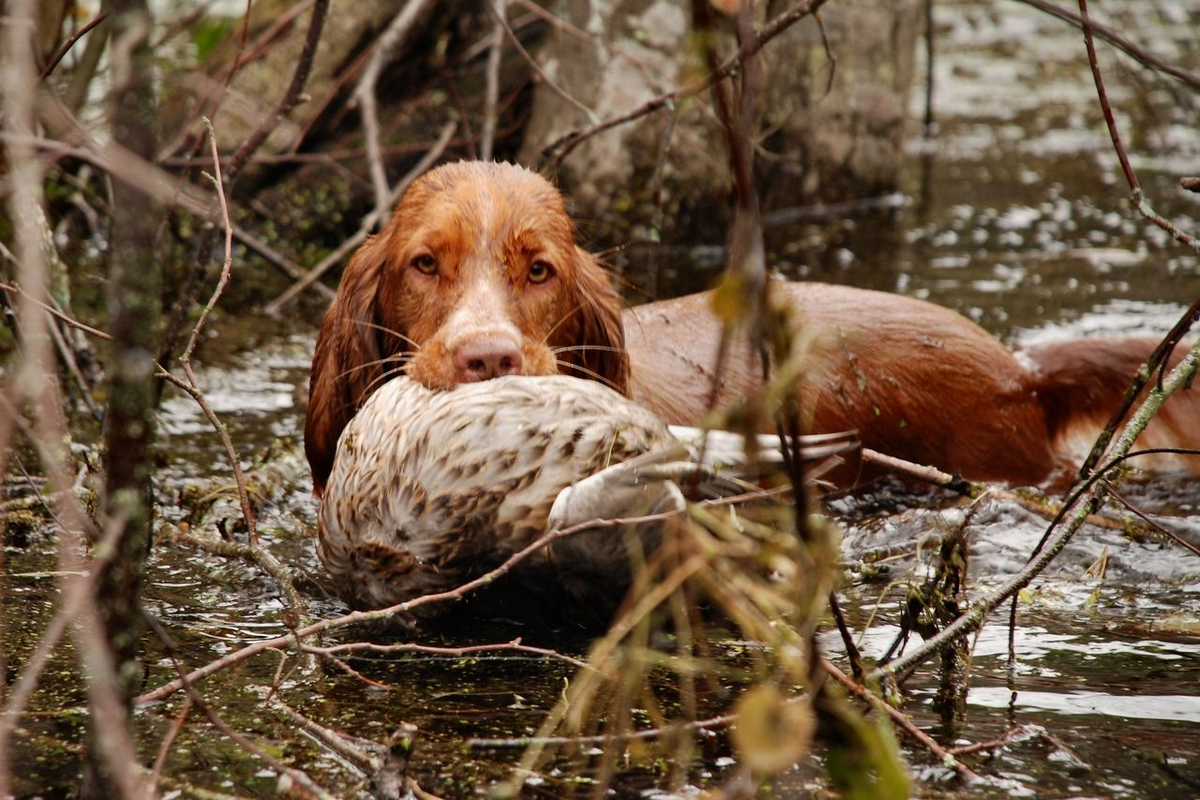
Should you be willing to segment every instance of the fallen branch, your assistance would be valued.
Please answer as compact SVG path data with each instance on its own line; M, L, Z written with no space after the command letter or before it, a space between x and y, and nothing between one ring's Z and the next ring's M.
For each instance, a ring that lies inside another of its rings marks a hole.
M403 44L422 15L431 4L429 0L409 0L391 21L376 43L355 91L365 134L368 163L375 196L375 214L379 220L386 218L390 206L389 199L390 194L381 152L376 95L376 87L384 65L392 58L396 49Z
M1059 519L1050 525L1044 547L1037 551L1026 566L981 600L973 604L967 612L913 650L867 675L869 681L899 674L924 661L954 638L967 635L981 628L988 615L1002 603L1014 596L1044 570L1067 544L1092 513L1103 503L1107 488L1102 478L1114 466L1134 454L1130 452L1133 442L1170 394L1191 380L1200 364L1200 342L1197 342L1159 387L1152 388L1111 449L1112 460L1096 471L1088 488L1076 492L1072 499L1064 503ZM1068 520L1064 526L1058 523L1063 519Z
M163 700L183 688L186 682L195 682L267 650L289 646L293 641L327 631L362 623L384 621L428 605L461 599L471 592L493 583L538 551L559 539L598 527L616 527L666 519L678 511L639 517L587 521L561 530L552 530L512 555L501 565L454 589L421 596L382 609L354 612L335 618L323 620L296 629L282 636L256 642L234 651L158 688L141 695L134 700L139 704Z
M867 702L875 709L884 713L905 733L925 747L947 767L953 769L969 783L982 782L983 778L961 762L951 753L922 731L900 711L894 708L884 700L844 674L834 664L822 657L819 662L822 669L854 695Z

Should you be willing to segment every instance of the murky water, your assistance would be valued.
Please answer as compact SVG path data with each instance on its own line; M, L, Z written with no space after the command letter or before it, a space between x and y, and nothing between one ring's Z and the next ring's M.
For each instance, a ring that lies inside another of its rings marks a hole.
M904 202L893 222L868 217L772 229L771 246L780 274L904 292L955 308L1015 345L1063 336L1164 332L1200 290L1200 259L1128 211L1127 193L1099 117L1079 33L1018 4L962 3L938 7L937 136L911 147ZM966 717L947 723L931 709L936 677L922 670L910 681L909 714L947 746L998 737L1017 725L1029 730L1003 747L966 760L995 783L970 794L1135 797L1200 795L1200 559L1155 536L1134 541L1110 529L1087 528L1023 597L1015 638L1017 665L1008 671L1008 632L1001 614L975 638ZM472 657L389 656L353 662L380 687L335 672L319 675L289 663L278 685L289 702L356 735L382 742L403 721L422 730L412 771L427 790L458 797L506 776L519 750L467 748L467 739L529 735L575 670L561 661L517 654ZM271 551L308 577L317 615L337 614L340 603L324 596L312 545L314 510L297 444L315 326L284 324L266 334L262 320L247 320L263 345L201 375L209 399L265 487L260 530ZM197 666L245 643L280 634L285 605L271 582L249 567L161 540L155 551L147 603L176 637L185 662ZM839 500L831 506L845 526L844 554L850 566L845 603L859 629L865 654L880 656L895 637L902 580L925 575L915 543L960 523L962 508L874 498ZM1190 231L1200 231L1200 197L1177 189L1179 176L1200 173L1200 100L1101 46L1112 98L1148 197L1160 211ZM174 395L164 407L163 521L197 523L182 509L209 508L210 518L236 517L221 448L189 400ZM361 776L260 705L281 658L265 655L205 687L222 712L279 756L320 775L329 789L349 796L364 790ZM61 794L73 783L74 755L54 742L79 741L84 697L68 650L58 660L18 742L38 770L20 775L19 792ZM9 668L23 659L50 615L54 597L52 536L35 533L6 547ZM272 795L277 776L202 724L189 725L171 752L168 773L198 786L235 794ZM994 501L971 522L971 594L978 596L1024 564L1046 523L1010 501ZM1196 65L1200 9L1141 1L1123 4L1121 21L1162 56ZM1200 544L1200 482L1161 481L1130 492L1180 535ZM949 773L921 750L906 750L923 794L957 791ZM138 711L142 741L152 753L180 707L178 700ZM667 267L666 283L697 288L719 269L718 260L700 258ZM698 786L730 766L729 747L721 738L692 773ZM170 657L152 642L147 658L147 687L174 677ZM813 770L804 766L779 781L781 797L809 788ZM573 792L563 774L550 770L536 790L552 796ZM633 772L622 785L627 794L654 783L653 772ZM890 554L867 571L855 568L870 553ZM249 454L272 450L265 468L250 463ZM232 341L240 339L232 318L220 326ZM828 652L841 653L840 640L827 636Z

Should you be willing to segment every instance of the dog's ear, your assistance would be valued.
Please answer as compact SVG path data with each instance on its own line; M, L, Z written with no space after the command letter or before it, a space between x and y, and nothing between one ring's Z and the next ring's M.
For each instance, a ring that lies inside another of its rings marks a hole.
M336 297L325 315L316 344L312 365L305 434L305 448L313 476L315 493L320 497L332 468L338 437L359 407L379 385L383 367L376 307L378 288L387 264L388 237L386 232L370 239L358 249L345 270Z
M622 300L614 288L607 272L593 256L577 247L575 251L575 280L572 286L576 320L571 327L574 334L574 349L563 359L580 367L579 376L599 380L625 395L630 393L630 367L621 315Z

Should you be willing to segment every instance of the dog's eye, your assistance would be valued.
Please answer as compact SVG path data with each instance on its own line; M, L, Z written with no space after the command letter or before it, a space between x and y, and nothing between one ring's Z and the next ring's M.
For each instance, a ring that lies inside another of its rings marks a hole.
M411 266L420 272L427 275L434 275L437 271L437 263L433 256L428 254L422 254L413 258L411 262Z
M553 267L547 262L543 260L537 260L531 265L528 276L528 280L532 283L540 283L544 282L553 275L554 271Z

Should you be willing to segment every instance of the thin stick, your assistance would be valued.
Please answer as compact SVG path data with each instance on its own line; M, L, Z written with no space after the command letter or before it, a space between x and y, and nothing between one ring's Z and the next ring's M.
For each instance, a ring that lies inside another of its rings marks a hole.
M242 169L275 129L283 118L300 102L303 90L312 68L315 54L328 10L329 0L315 0L304 46L298 60L287 90L272 114L263 120L232 158L226 169L226 174L230 182L234 181Z
M825 658L821 658L819 662L822 669L854 695L866 701L874 708L884 713L908 735L924 746L945 766L953 767L960 776L970 783L983 781L982 777L962 763L949 752L921 730L901 712L873 693L847 676Z
M595 111L569 93L548 75L537 61L525 48L505 18L503 12L503 2L485 2L486 7L500 28L509 39L519 53L542 81L556 94L573 107L582 112L589 121L596 122L597 118Z
M349 652L366 652L383 655L410 652L457 657L464 657L483 652L508 651L527 652L563 661L581 669L594 669L586 662L554 650L523 644L519 637L507 643L483 644L458 647L444 647L411 643L386 645L370 642L353 642L323 647L305 646L305 651L318 655L330 655Z
M280 561L267 549L256 543L233 542L187 533L177 528L167 528L171 538L212 554L228 558L241 558L256 564L279 584L291 607L301 614L307 614L307 605L302 595L295 587L292 570Z
M107 12L101 12L89 21L73 35L63 43L50 58L40 74L39 79L44 82L53 72L61 61L78 41L103 22L108 16Z
M186 695L180 709L161 744L151 772L151 780L155 786L160 782L164 765L169 754L179 734L182 730L192 707L192 698Z
M1092 24L1088 16L1086 0L1078 0L1079 4L1081 24L1090 67L1092 72L1104 118L1117 155L1131 190L1136 193L1140 191L1140 185L1121 140L1120 136L1101 75L1092 33Z
M386 620L428 605L461 599L469 593L495 582L533 554L561 538L598 527L613 527L665 520L679 512L666 512L640 517L596 520L585 522L560 530L552 530L509 557L503 564L456 588L411 599L382 609L354 612L335 618L322 620L268 640L262 640L243 647L190 672L185 678L170 682L135 699L138 704L163 700L184 687L184 680L195 682L267 650L289 645L295 637L302 638L326 631L361 623Z
M1187 233L1156 212L1148 203L1132 168L1120 138L1104 85L1095 50L1092 33L1093 24L1088 17L1086 0L1079 0L1082 25L1090 65L1109 132L1131 190L1133 204L1140 213L1181 243L1187 245L1200 252L1200 240Z
M875 465L902 476L913 478L932 485L942 487L968 497L978 496L986 487L984 484L970 483L958 475L947 473L930 466L920 465L864 447L861 451L862 462Z
M215 133L209 120L205 117L204 121L209 133L214 167L213 181L216 187L219 210L223 224L225 253L220 277L218 283L195 325L180 361L187 378L187 387L182 387L182 382L173 376L165 375L172 383L185 389L197 402L218 433L229 460L237 486L243 514L247 522L249 539L252 545L258 545L258 535L255 515L249 497L239 457L225 426L208 403L201 390L192 366L191 357L210 314L227 286L232 267L232 245L233 235L227 206Z
M1027 565L949 625L900 658L873 671L867 677L869 681L900 673L922 662L954 638L969 634L981 628L988 615L1007 599L1014 596L1040 574L1066 545L1088 518L1102 503L1107 485L1098 478L1129 455L1134 441L1170 394L1190 381L1200 364L1200 340L1184 358L1165 379L1161 388L1155 388L1150 391L1112 447L1113 459L1095 473L1089 491L1076 493L1075 498L1065 503L1059 517L1068 521L1054 534L1056 523L1052 523L1045 539L1045 546L1031 558Z
M174 655L177 648L159 621L147 613L145 617L151 628L164 646L182 682L187 696L220 732L244 750L260 759L281 775L288 776L312 796L324 800L335 800L334 796L326 791L304 772L288 765L258 746L246 736L235 729L218 714L188 679Z
M566 157L584 141L602 132L627 123L674 104L682 99L697 95L735 72L745 60L756 54L770 41L799 21L820 9L828 0L807 0L794 8L781 14L766 25L735 54L714 71L692 83L665 93L624 114L618 115L597 123L586 129L571 131L546 147L540 155L543 162L553 155L552 166L556 169Z
M16 681L9 687L3 713L0 717L0 742L7 742L38 685L42 671L62 637L92 599L95 581L116 553L116 545L124 531L124 520L110 520L107 531L94 549L95 556L89 570L77 579L67 583L60 599L57 611L40 635L37 646L26 660Z
M480 160L485 161L492 161L497 117L497 106L499 90L499 76L504 38L503 28L507 5L506 0L493 0L494 4L493 16L495 17L491 44L489 48L486 76L484 119L480 135Z
M690 733L701 730L714 730L726 727L737 720L737 714L725 714L714 717L663 727L607 734L570 737L554 736L537 736L489 739L485 738L471 738L466 741L466 746L473 749L496 749L525 748L532 745L545 746L570 745L599 745L651 739L672 737L684 732ZM807 698L797 698L794 702Z
M77 320L58 309L30 295L18 286L0 281L0 291L18 295L28 300L59 320L68 325L105 341L111 341L112 336L105 332L87 325Z
M1186 71L1147 51L1109 26L1092 21L1085 22L1084 18L1069 9L1046 0L1019 0L1019 1L1072 24L1082 29L1086 24L1094 33L1146 66L1173 76L1195 89L1200 89L1200 75Z
M430 4L429 0L409 0L375 42L374 49L355 90L355 96L358 101L365 134L368 161L375 195L375 212L379 220L385 219L389 209L390 191L385 171L380 142L376 95L376 88L384 65L407 39L413 27Z
M74 592L74 584L83 580L83 531L88 530L86 515L72 492L60 389L54 374L47 315L33 299L46 297L46 267L41 228L31 211L42 207L43 164L31 147L37 89L33 50L35 6L30 0L12 0L6 5L7 17L2 30L6 64L0 75L0 104L9 141L6 153L11 192L8 203L13 225L20 283L27 291L15 308L23 336L22 361L8 378L0 396L16 405L29 397L34 407L36 434L31 438L48 477L51 490L58 496L63 517L58 543L60 601ZM138 759L127 725L128 715L119 692L113 655L101 631L92 603L79 603L75 613L60 618L77 620L74 633L80 660L93 676L87 686L90 711L93 716L99 754L107 764L114 785L127 797L143 796L143 784L134 771ZM11 795L10 727L17 718L6 714L0 730L0 796ZM18 416L14 410L0 414L0 442L6 442ZM34 682L35 669L24 672ZM113 520L114 527L124 529L120 520ZM7 456L7 448L0 452L0 461Z
M1001 737L994 739L953 748L949 748L947 752L954 756L973 754L980 751L994 749L1005 746L1010 743L1017 737L1026 733L1028 729L1023 726L1017 726L1010 729Z
M1180 230L1153 210L1145 200L1142 189L1124 148L1107 95L1093 40L1093 30L1098 26L1089 19L1086 0L1079 0L1080 15L1079 20L1083 33L1090 67L1109 134L1129 186L1134 206L1142 214L1179 241L1200 251L1200 241ZM1100 459L1118 425L1151 375L1166 358L1194 321L1200 317L1200 298L1197 298L1151 355L1144 370L1135 377L1122 403L1114 413L1079 470L1077 479L1084 478Z
M925 89L925 104L923 124L923 135L927 140L932 135L934 123L934 110L933 112L935 80L934 68L935 64L935 46L936 32L934 18L934 0L924 0L924 20L925 24L924 39L926 62Z
M862 665L862 658L843 616L837 597L836 591L831 590L828 597L828 602L844 645L846 652L851 664L852 672L856 680L862 681L864 673Z
M1132 503L1128 499L1114 491L1110 491L1110 496L1128 510L1137 516L1149 525L1156 531L1169 539L1179 546L1195 555L1200 556L1200 548L1185 539L1175 532L1158 522Z
M290 722L311 735L334 752L351 763L364 774L370 775L380 769L381 759L373 750L380 748L376 743L363 740L359 737L352 737L320 724L297 711L281 700L276 699L271 702L271 708ZM352 743L352 739L370 747L360 747Z
M79 159L111 174L120 174L127 184L163 203L204 219L212 219L217 199L198 186L180 179L114 142L97 143L73 114L54 98L43 95L38 109L40 121L55 134L80 142L80 146L41 137L23 137L23 141ZM233 225L234 235L238 240L277 266L295 280L304 274L303 269L239 226ZM7 131L0 138L10 146L17 137ZM317 289L332 298L333 292L322 284Z

